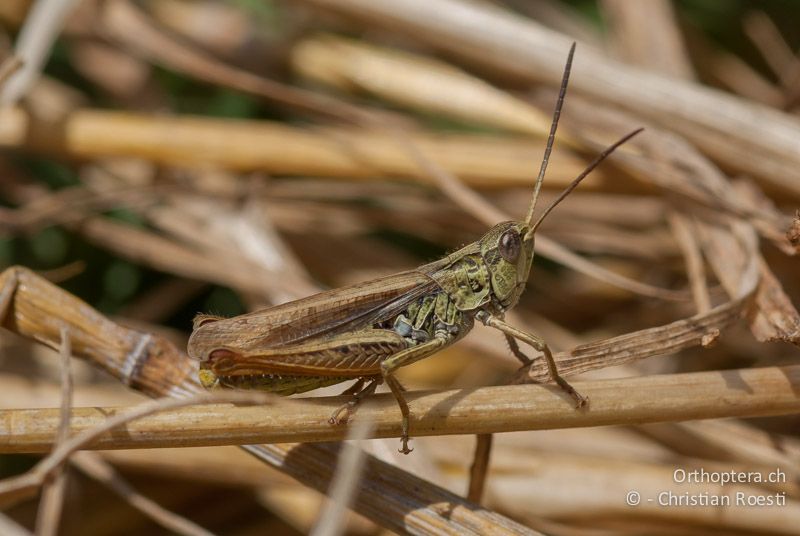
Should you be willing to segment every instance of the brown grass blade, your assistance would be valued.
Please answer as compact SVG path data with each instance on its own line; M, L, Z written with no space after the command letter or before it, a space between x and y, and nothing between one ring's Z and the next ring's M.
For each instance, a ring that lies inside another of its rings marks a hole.
M53 535L58 533L63 505L67 479L66 467L62 465L54 469L42 487L42 494L38 509L36 523L36 534ZM61 404L58 429L55 438L54 447L62 445L69 437L73 390L73 383L70 369L71 349L71 341L68 328L62 326L61 333L60 362L61 374Z
M640 330L600 341L580 345L568 351L558 353L554 355L562 375L575 374L601 368L623 364L658 355L667 355L686 348L712 345L723 331L745 315L752 295L717 306L706 313L679 320L666 325ZM545 364L537 360L517 374L518 381L528 381L543 382L549 381L549 375Z

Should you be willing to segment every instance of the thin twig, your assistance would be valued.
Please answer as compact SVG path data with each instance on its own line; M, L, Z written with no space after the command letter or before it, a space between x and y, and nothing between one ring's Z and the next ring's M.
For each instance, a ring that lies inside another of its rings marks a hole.
M785 89L790 89L786 84L800 68L800 61L795 54L775 24L766 13L759 11L754 11L744 16L743 25L745 33L761 55L769 67L778 78Z
M64 465L55 467L44 483L42 489L42 497L39 504L36 523L36 531L37 535L51 536L57 534L63 505L68 473ZM72 356L70 332L66 326L62 326L61 331L60 367L61 371L61 403L58 429L56 433L55 448L64 444L69 436L72 406L73 384L70 366L70 360Z
M16 44L16 53L23 65L7 82L0 93L0 101L5 105L12 105L23 96L38 77L49 54L52 45L59 33L67 17L74 7L78 4L78 0L37 0L30 12L21 31Z
M697 310L701 314L708 312L711 308L711 304L701 252L688 217L680 212L673 211L668 214L668 220L672 229L677 242L684 256L687 274Z
M6 514L0 512L0 533L6 536L32 536L33 533L30 532Z
M314 536L337 536L343 533L346 527L346 516L358 483L362 476L365 459L365 453L362 447L363 441L372 435L372 422L367 419L360 419L352 427L347 438L348 442L343 445L328 494L329 502L319 517L314 529L311 533Z
M12 75L16 73L23 65L22 60L15 56L10 56L4 60L0 65L0 88L4 85Z
M488 475L493 438L493 434L478 434L476 437L476 444L473 462L470 469L470 476L467 497L470 501L480 504L485 490L487 475Z

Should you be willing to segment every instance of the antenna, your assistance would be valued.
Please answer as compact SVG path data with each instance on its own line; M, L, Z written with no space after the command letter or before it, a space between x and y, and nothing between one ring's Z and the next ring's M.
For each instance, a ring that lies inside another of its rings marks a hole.
M644 130L644 128L638 128L623 137L607 148L594 159L580 175L573 180L567 188L563 190L561 194L551 203L528 232L526 236L532 235L536 230L548 214L564 199L568 196L589 173L620 146Z
M533 195L525 221L531 223L541 187L549 161L565 96L567 89L573 59L576 46L576 42L573 42L570 49L565 66L558 98L555 106L552 123L545 150L538 175L535 184Z

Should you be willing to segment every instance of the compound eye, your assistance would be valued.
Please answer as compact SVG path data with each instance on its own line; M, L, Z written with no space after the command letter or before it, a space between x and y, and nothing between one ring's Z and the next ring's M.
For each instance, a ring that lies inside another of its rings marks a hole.
M499 253L505 260L511 263L515 263L519 256L521 248L521 240L518 232L514 229L509 229L501 235L499 242Z

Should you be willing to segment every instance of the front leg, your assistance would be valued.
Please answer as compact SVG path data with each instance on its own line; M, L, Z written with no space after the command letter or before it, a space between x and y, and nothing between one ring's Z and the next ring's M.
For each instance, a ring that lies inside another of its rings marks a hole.
M390 388L399 405L402 416L402 433L401 437L402 447L398 451L406 455L414 449L408 449L409 433L409 421L410 411L403 394L404 389L394 375L394 371L403 366L409 365L434 353L447 345L450 341L449 335L437 333L435 337L429 341L403 350L381 362L381 372L385 381Z
M550 349L543 339L514 327L485 311L481 311L476 317L487 326L497 329L505 335L512 352L524 365L528 365L531 361L520 349L516 340L524 342L543 354L552 380L556 382L561 388L575 400L577 409L588 405L588 398L579 393L563 378L559 374Z

